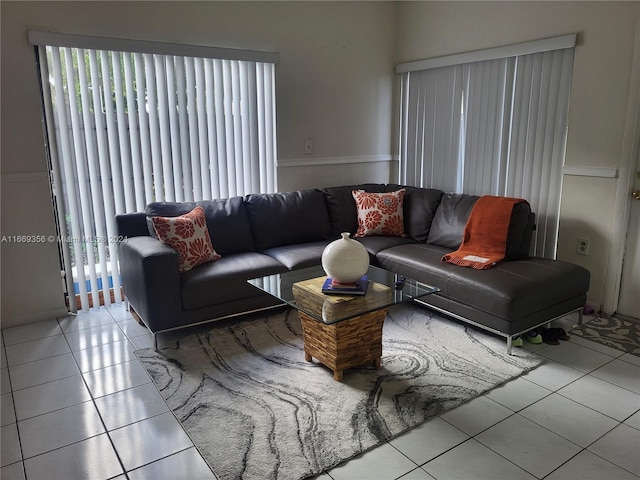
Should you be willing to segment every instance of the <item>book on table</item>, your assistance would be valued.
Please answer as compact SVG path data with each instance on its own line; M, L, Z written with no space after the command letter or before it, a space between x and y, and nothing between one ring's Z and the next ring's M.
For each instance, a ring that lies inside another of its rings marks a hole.
M361 296L366 294L369 283L368 275L363 275L360 279L352 283L342 283L334 281L329 276L322 285L322 293L330 295L357 295Z

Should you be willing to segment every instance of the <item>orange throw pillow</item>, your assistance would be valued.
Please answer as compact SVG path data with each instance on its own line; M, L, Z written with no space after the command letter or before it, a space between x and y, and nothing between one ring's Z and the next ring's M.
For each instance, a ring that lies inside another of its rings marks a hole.
M213 248L207 226L204 211L201 206L196 206L192 211L177 217L152 217L153 227L160 241L175 250L179 257L179 271L183 273L201 264L217 260L221 257Z
M403 201L405 189L401 189L393 192L377 193L372 193L359 190L351 191L356 204L357 210L358 227L355 237L361 237L373 235L401 236L405 237L403 218Z

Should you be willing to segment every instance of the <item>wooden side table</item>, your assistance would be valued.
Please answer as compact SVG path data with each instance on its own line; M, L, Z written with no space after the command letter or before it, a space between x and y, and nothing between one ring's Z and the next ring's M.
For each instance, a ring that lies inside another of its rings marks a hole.
M299 313L302 322L305 360L311 362L313 357L331 369L335 380L341 381L343 377L343 370L363 365L369 362L376 368L380 368L381 364L383 323L387 313L387 309L369 313L333 324L326 324L318 321L301 311Z
M299 307L299 313L303 329L305 360L310 362L314 358L334 371L334 380L342 381L344 370L350 368L370 363L376 368L380 368L382 352L382 330L392 292L390 287L371 281L366 296L343 296L325 295L320 291L326 276L293 283L293 292ZM335 322L334 319L349 317ZM315 318L306 311L314 314Z

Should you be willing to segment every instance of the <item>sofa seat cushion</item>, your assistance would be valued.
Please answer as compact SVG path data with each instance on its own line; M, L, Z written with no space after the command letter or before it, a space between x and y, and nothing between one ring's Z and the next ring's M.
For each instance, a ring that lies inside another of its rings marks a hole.
M480 270L454 265L440 260L442 256L448 249L427 244L414 244L395 247L380 252L376 257L376 261L381 267L442 289L438 296L461 305L465 305L499 318L512 322L551 308L568 300L584 296L589 287L589 272L582 267L565 262L535 257L514 261L505 261L488 270Z
M448 250L437 246L415 242L396 246L380 251L375 258L375 264L394 273L398 273L440 289L443 296L447 296L448 281L451 273L458 266L441 261L442 255Z
M201 265L181 275L181 288L182 306L184 310L191 310L205 307L215 303L221 303L256 296L256 288L247 283L248 279L279 273L286 271L286 267L270 256L254 252L247 252L225 256L215 262Z
M320 265L323 251L331 240L322 240L324 241L301 243L302 244L289 245L268 249L263 252L264 254L274 258L288 269L292 270Z
M355 239L363 245L371 256L376 256L380 251L401 245L417 243L412 239L407 237L387 236L368 236L366 237L360 237Z
M248 212L256 250L261 252L274 247L324 240L329 240L331 236L331 226L323 193L318 190L303 190L295 192L264 194L252 194L247 196L245 202Z
M497 317L510 320L516 320L547 309L568 299L584 295L589 287L589 271L579 266L558 260L531 257L523 260L501 262L491 269L481 270L459 267L452 271L448 283L448 295L451 300L472 306L481 311L488 312Z

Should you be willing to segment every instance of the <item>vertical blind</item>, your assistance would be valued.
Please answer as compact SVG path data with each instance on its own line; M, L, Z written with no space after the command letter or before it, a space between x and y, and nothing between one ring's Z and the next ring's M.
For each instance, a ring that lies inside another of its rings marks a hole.
M513 53L502 48L488 54L454 56L447 60L423 61L400 65L396 70L403 74L403 80L400 151L400 179L405 184L477 195L501 195L526 198L537 216L537 227L534 238L534 254L554 258L556 253L562 171L566 141L568 112L573 63L573 47L563 48L575 41L575 36L559 37L560 41L523 44L525 53ZM529 52L539 47L545 51Z
M151 201L193 201L276 191L275 74L276 54L236 51L214 48L165 45L149 42L124 42L119 40L30 32L30 40L37 47L48 141L48 151L51 158L56 205L61 237L61 247L72 312L76 310L74 291L78 293L83 309L100 304L100 291L105 305L110 305L110 287L114 289L116 302L121 302L117 250L116 214L140 211ZM173 50L187 53L179 55L160 53ZM210 58L215 55L250 59ZM113 44L124 49L114 50L107 48ZM267 61L251 60L253 56Z

